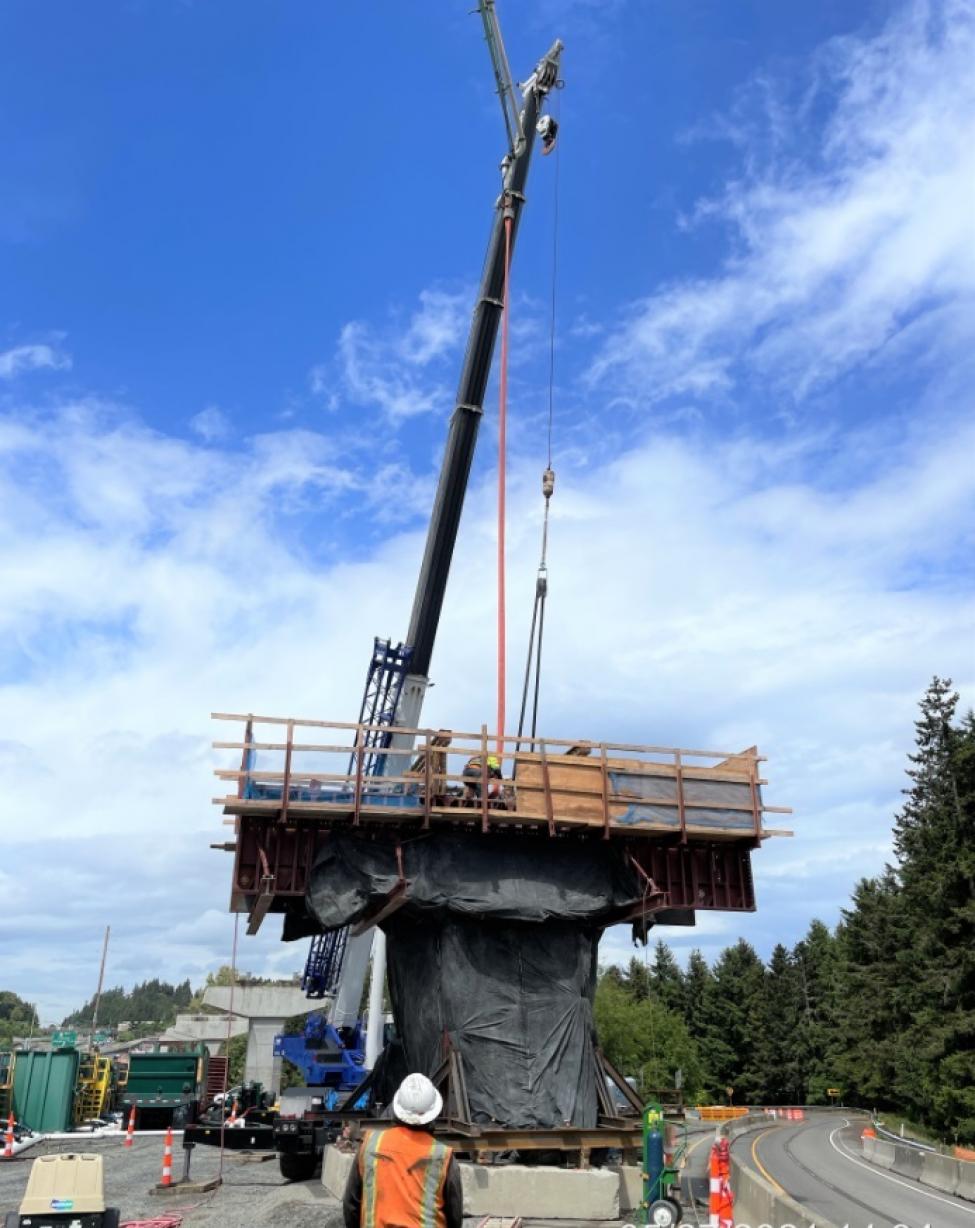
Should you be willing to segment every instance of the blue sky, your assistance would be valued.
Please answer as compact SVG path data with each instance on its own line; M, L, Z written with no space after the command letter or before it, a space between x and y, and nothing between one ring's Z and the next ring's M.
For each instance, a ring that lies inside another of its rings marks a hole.
M127 983L152 974L198 978L228 956L227 865L206 847L222 830L211 805L210 709L347 717L355 711L372 634L402 636L497 183L504 138L479 24L464 2L369 6L161 0L9 1L0 13L0 110L5 158L0 214L0 759L7 782L0 979L57 1017L92 992L102 925L114 925L110 978ZM566 42L561 93L555 515L544 725L553 735L738 747L757 742L769 757L770 799L796 807L796 836L755 856L760 911L752 918L715 915L667 939L712 954L743 932L762 950L799 937L814 914L834 922L855 880L883 866L917 699L933 672L951 675L972 702L973 302L975 295L975 7L970 0L782 6L714 0L501 0L500 13L513 70L524 75L556 34ZM555 158L534 165L513 279L511 635L519 659L533 582L544 448ZM491 711L494 401L490 401L434 667L429 720L471 727ZM256 971L292 971L301 955L266 935L246 946L241 962ZM606 937L606 958L629 957L624 934Z

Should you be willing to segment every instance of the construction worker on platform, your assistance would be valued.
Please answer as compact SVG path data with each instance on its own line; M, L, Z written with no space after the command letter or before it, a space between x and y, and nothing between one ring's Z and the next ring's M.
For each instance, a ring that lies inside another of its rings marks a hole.
M480 799L484 774L482 768L480 756L473 756L462 770L465 781L465 797L471 800ZM487 757L487 797L493 801L499 801L503 794L503 780L500 762L496 755L490 753Z
M443 1099L430 1080L420 1073L408 1074L393 1097L392 1109L396 1123L366 1132L348 1178L343 1204L345 1228L462 1228L463 1204L460 1170L451 1148L436 1140L426 1128L441 1112Z

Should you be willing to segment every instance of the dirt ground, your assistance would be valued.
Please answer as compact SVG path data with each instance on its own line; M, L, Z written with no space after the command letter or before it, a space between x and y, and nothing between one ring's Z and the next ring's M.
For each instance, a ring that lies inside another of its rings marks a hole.
M157 1217L164 1214L179 1214L188 1228L342 1228L341 1204L326 1193L318 1177L308 1182L286 1183L280 1175L276 1158L263 1162L252 1162L230 1152L224 1153L222 1185L212 1193L156 1195L148 1193L161 1176L163 1137L153 1135L135 1139L133 1148L125 1150L122 1137L39 1144L26 1150L14 1161L0 1162L0 1216L18 1209L27 1181L32 1161L40 1155L58 1152L84 1152L104 1156L106 1205L120 1209L122 1222ZM200 1181L217 1176L220 1170L219 1149L197 1146L192 1153L191 1179ZM182 1175L183 1153L178 1136L174 1148L174 1179Z

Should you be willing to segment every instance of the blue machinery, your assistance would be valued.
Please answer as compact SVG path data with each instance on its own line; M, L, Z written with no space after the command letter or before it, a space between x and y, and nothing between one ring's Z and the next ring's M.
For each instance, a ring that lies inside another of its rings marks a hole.
M369 665L358 723L369 726L361 742L350 755L349 775L381 777L385 773L386 753L393 736L388 730L394 725L404 683L412 658L412 649L402 643L393 646L390 640L377 637ZM348 938L347 928L318 935L312 939L301 986L308 998L319 999L338 990Z
M341 929L317 935L312 940L301 984L307 998L320 1000L338 989L348 938L348 926Z
M361 1021L342 1034L326 1020L324 1013L307 1016L302 1032L298 1035L277 1035L274 1040L274 1056L287 1059L301 1072L308 1087L322 1088L327 1111L334 1108L340 1097L356 1087L363 1077L364 1039Z

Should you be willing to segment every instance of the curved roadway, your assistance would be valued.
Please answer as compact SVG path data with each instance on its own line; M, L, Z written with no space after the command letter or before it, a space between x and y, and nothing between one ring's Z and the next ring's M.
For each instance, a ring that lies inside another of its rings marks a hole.
M835 1114L821 1114L800 1122L780 1123L745 1134L735 1141L732 1148L737 1159L808 1210L811 1217L829 1221L838 1228L926 1228L975 1228L975 1204L955 1198L870 1164L860 1156L859 1135L865 1121L852 1122Z

